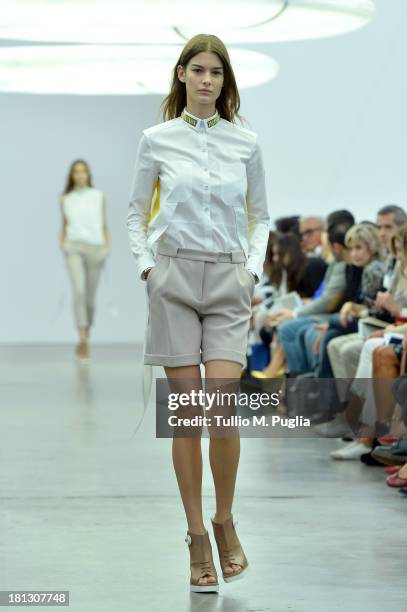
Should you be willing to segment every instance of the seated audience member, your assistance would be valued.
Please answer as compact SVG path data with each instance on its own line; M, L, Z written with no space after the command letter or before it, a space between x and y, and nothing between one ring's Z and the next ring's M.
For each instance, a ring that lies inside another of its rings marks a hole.
M328 348L329 357L334 376L339 380L353 379L357 369L361 350L363 345L363 341L358 333L354 333L332 339L329 343ZM392 204L381 208L377 214L377 225L386 256L385 263L385 272L383 282L383 288L387 290L391 286L396 260L395 254L391 249L391 239L394 234L407 220L407 215L401 207ZM346 391L347 385L341 385L343 392L339 389L340 395L340 399L344 399L343 395ZM329 215L328 222L331 220Z
M392 463L392 467L387 467L387 472L391 475L385 480L388 486L399 488L400 492L407 496L407 436L403 435L393 445L384 447L380 445L373 449L372 454L372 458L377 461L388 466ZM405 370L402 376L396 380L392 389L395 399L400 407L404 425L407 425L407 374ZM407 332L403 341L404 361L406 361L407 349Z
M368 465L381 465L374 455L374 450L378 443L378 438L390 433L391 421L396 405L396 399L392 392L393 383L400 375L402 346L387 345L378 338L372 338L366 342L363 348L357 377L352 386L353 393L345 412L345 420L349 427L356 431L357 437L353 442L331 453L333 459L359 460ZM396 333L404 334L403 347L407 347L407 324L392 327Z
M385 265L390 257L394 260L392 275L388 291L378 292L370 313L379 319L390 322L407 313L407 309L401 314L401 310L407 307L407 224L403 224L393 235L390 242L390 252L386 260ZM333 339L328 346L328 355L335 378L354 378L361 350L364 342L358 333L351 348L340 338ZM355 361L356 356L356 365L353 372L349 370L349 364ZM383 336L383 332L379 332L379 336Z
M270 231L263 269L263 273L259 282L255 286L254 294L252 298L252 306L258 304L273 294L273 289L270 280L272 274L273 262L273 257L274 247L277 241L278 236L277 232Z
M316 257L309 258L303 253L299 239L293 234L284 234L279 237L275 246L273 255L274 263L270 280L275 292L275 297L280 297L290 292L295 291L303 298L312 298L323 280L327 267L326 263L320 258ZM254 371L256 377L262 377L260 371ZM270 321L265 320L266 326Z
M384 329L373 333L368 340L359 339L361 352L358 366L352 388L353 395L350 408L346 409L352 413L363 405L363 423L369 423L380 421L386 413L386 403L384 399L378 404L373 397L378 395L372 391L376 384L372 377L372 367L374 379L374 361L383 364L392 357L394 352L391 347L386 346L386 335L391 332L402 333L405 326L398 324L398 320L407 318L407 223L398 229L391 239L391 253L397 258L390 291L378 293L373 308L373 314L392 324ZM346 431L348 413L338 413L326 430L325 435L338 434L341 427ZM334 339L328 346L328 352L333 370L337 373L340 367L336 360L341 358L341 354L337 354L329 348L335 341ZM388 378L394 378L395 364L394 359L388 370L394 374ZM384 391L385 383L380 380L379 385ZM366 445L374 441L366 439L362 443ZM380 416L375 415L376 410L380 412ZM351 457L356 459L356 451ZM358 447L363 450L362 446Z
M322 252L322 233L324 229L324 220L319 217L314 217L310 216L301 218L300 223L300 231L301 245L304 252L307 256L321 256Z
M291 233L287 233L278 237L273 250L273 261L275 265L272 269L272 274L270 280L273 286L278 287L280 296L289 292L296 291L302 297L307 298L311 298L319 287L323 279L327 266L323 259L316 257L309 260L302 251L300 242L297 236Z
M352 213L345 209L343 209L334 211L327 216L325 229L327 233L333 226L344 225L348 227L348 229L355 224L355 219Z
M380 236L387 255L386 262L386 270L384 280L384 288L387 289L390 287L395 261L394 255L390 251L390 241L397 229L407 222L407 214L403 208L394 204L389 204L380 209L377 214L377 221L376 221Z
M247 365L244 371L244 376L247 376L253 365L259 362L260 367L265 363L267 363L269 358L269 346L264 346L262 341L255 329L254 319L259 308L266 302L271 299L275 290L270 281L273 265L273 251L277 238L278 234L270 230L268 244L263 269L263 273L258 284L255 287L253 296L251 301L252 309L252 316L250 322L250 328L247 347L246 359Z
M328 343L334 338L343 335L358 332L358 319L367 312L375 301L378 292L382 289L385 270L383 259L383 248L378 231L375 226L368 224L357 224L347 232L345 243L350 250L352 262L356 269L350 268L347 286L347 300L343 305L339 313L330 316L329 322L320 326L320 336L317 345L319 352L318 376L322 378L332 378L333 374L327 350Z
M275 221L275 225L276 229L279 234L292 233L296 234L298 237L300 234L300 216L292 216L290 217L283 217L279 218Z
M311 327L315 321L321 321L329 317L330 313L336 312L344 299L346 280L346 261L348 253L345 243L346 232L349 228L346 224L332 226L328 231L328 238L333 256L333 260L329 265L326 271L323 283L324 287L320 296L312 302L301 307L294 311L281 310L275 314L274 320L278 328L278 336L280 344L280 349L274 352L272 361L267 369L262 372L267 376L272 378L285 365L291 375L304 373L312 369L313 364L308 362L307 357L309 353L303 350L304 336L302 332ZM318 331L313 328L314 336L311 340L311 348L315 341Z

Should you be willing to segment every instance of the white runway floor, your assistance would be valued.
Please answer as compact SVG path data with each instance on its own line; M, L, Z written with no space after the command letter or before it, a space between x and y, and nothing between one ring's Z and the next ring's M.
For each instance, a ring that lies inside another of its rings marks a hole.
M141 347L94 346L91 365L79 367L72 356L72 346L2 347L0 351L1 414L0 479L0 590L70 590L70 609L74 612L213 612L327 612L343 610L350 612L398 612L407 606L406 568L407 564L407 499L385 486L382 468L368 468L358 462L333 462L327 452L343 443L337 440L295 439L243 439L234 514L239 523L238 532L252 568L246 579L230 584L221 583L219 595L189 594L189 559L184 516L171 461L171 441L155 439L153 403L137 436L130 438L142 410L140 382ZM206 524L211 534L210 518L215 506L205 438L204 493ZM163 370L155 367L155 375L163 377Z

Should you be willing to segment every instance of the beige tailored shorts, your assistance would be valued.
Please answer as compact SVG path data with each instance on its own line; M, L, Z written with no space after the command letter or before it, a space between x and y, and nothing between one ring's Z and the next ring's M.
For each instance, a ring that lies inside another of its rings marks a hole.
M166 247L158 245L156 263L147 276L148 318L145 341L144 364L174 367L199 364L214 359L235 361L245 366L251 311L251 300L255 285L254 276L245 268L246 258L243 251L220 253Z

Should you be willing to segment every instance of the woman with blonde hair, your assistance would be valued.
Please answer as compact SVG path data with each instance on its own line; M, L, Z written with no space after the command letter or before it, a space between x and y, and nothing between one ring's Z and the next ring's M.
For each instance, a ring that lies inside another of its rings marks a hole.
M373 305L377 294L383 286L383 281L385 270L383 247L377 227L371 223L359 223L350 228L346 234L345 245L349 249L353 266L348 268L347 277L347 283L345 291L345 301L338 313L331 315L328 323L314 325L320 329L320 337L315 345L319 352L318 376L322 378L332 378L333 374L328 352L328 344L332 339L342 335L356 333L358 329L358 318Z
M164 122L144 130L138 146L128 216L129 239L140 277L146 281L148 301L148 321L145 344L144 364L163 366L172 391L193 391L202 389L200 363L205 365L205 392L216 386L220 378L239 383L245 361L251 313L251 298L262 273L269 233L269 220L262 156L256 133L238 124L240 100L235 78L227 50L220 39L213 35L201 34L192 38L185 46L174 68L170 92L162 104ZM209 535L204 523L202 507L202 465L201 438L202 428L198 428L198 435L173 436L172 458L188 525L186 541L189 545L191 573L190 590L197 592L217 592L219 588ZM232 509L240 449L238 430L227 436L215 436L210 425L210 463L215 486L216 510L212 522L223 578L228 582L242 577L249 565L236 532Z
M101 272L106 258L110 251L110 238L106 218L106 198L104 193L93 186L91 173L88 163L81 159L72 162L68 174L65 189L60 199L62 218L62 227L60 237L60 246L64 254L73 292L74 304L74 312L80 341L76 347L76 353L79 359L85 361L89 359L89 350L88 343L90 331L94 319L96 294Z

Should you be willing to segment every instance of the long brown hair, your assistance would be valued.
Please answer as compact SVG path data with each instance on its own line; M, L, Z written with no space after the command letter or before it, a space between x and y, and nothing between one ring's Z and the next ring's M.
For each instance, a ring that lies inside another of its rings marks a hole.
M390 247L391 252L395 257L397 254L396 244L398 241L403 252L403 262L399 263L402 275L407 279L407 272L406 268L405 259L407 256L407 223L405 223L398 227L392 237L391 236Z
M88 186L93 188L93 181L89 165L85 160L81 159L77 159L72 162L69 170L64 191L63 193L66 194L70 192L74 189L75 185L73 178L73 173L74 169L77 164L82 164L85 166L88 176Z
M187 102L186 85L179 80L177 72L177 66L180 65L186 70L188 64L193 57L201 52L213 52L217 54L222 63L224 71L224 82L221 93L216 102L216 107L221 117L228 121L235 123L236 116L243 124L243 117L239 114L240 104L240 97L235 77L228 52L224 44L217 36L208 34L198 34L189 40L182 51L180 56L174 67L170 92L164 99L161 105L162 113L164 121L173 119L180 116Z
M302 251L300 239L296 234L289 232L279 236L276 242L278 249L278 263L272 268L271 283L279 287L282 281L283 271L285 268L287 275L287 287L288 291L298 290L298 287L304 276L306 269L307 259L306 255ZM284 259L288 259L287 263Z
M269 280L274 270L275 265L273 259L273 254L274 246L277 242L279 234L274 231L269 231L269 235L264 264L263 268L266 275Z

